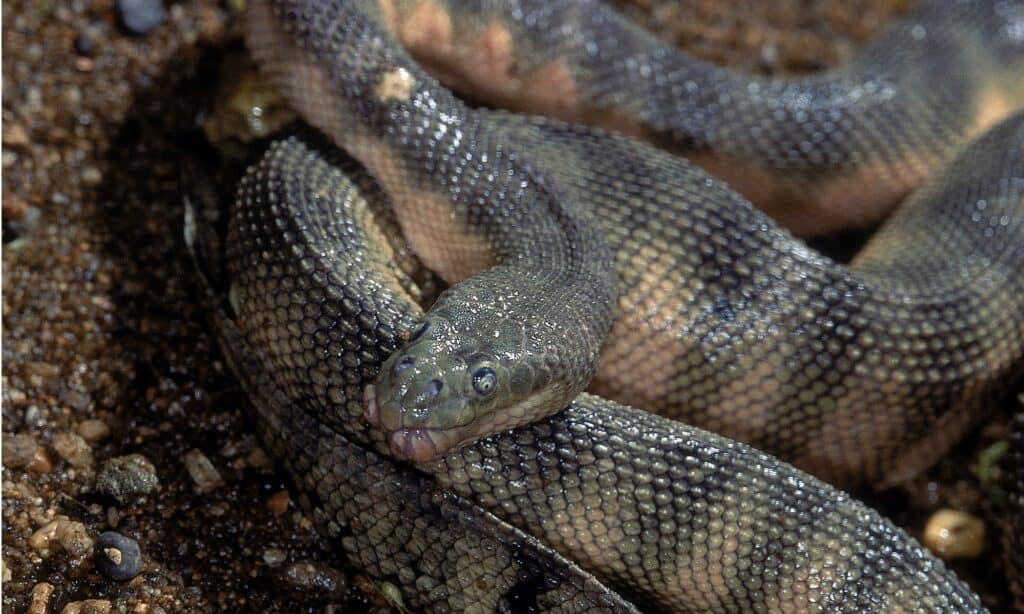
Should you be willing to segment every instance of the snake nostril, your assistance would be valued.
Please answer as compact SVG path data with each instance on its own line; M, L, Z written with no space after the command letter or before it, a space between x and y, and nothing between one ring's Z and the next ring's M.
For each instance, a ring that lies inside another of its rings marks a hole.
M396 365L394 369L396 373L400 372L410 367L414 364L415 360L414 358L410 356L403 357Z
M438 379L431 379L427 384L425 388L425 395L432 397L437 396L443 388L443 382Z

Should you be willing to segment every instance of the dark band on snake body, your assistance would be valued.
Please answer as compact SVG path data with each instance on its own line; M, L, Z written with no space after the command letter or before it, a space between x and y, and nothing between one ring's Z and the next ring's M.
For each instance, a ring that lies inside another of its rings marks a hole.
M984 611L976 596L902 531L838 490L742 444L586 394L579 396L566 411L544 420L470 444L420 467L437 481L562 552L639 605L673 611L832 610L839 608L932 611ZM251 173L232 215L233 238L230 249L241 342L224 348L256 364L262 388L255 392L258 408L268 397L278 401L263 413L273 442L276 429L286 427L285 458L311 459L291 464L299 482L319 493L315 517L329 525L328 534L346 536L355 507L344 494L360 488L348 485L346 452L331 447L338 436L381 450L388 446L379 432L362 423L362 389L400 341L398 332L421 316L406 275L388 260L386 244L345 175L332 169L297 141L280 142ZM375 531L356 542L357 529L341 543L377 576L398 577L406 603L423 603L418 573L438 580L455 571L400 552L421 550L433 537L401 532L409 542L390 562L373 559ZM363 505L395 505L372 490L361 499ZM395 546L394 540L384 539L383 550ZM302 364L305 379L293 378Z
M732 192L684 162L629 139L542 121L533 123L535 148L549 150L550 170L591 204L615 254L620 284L619 313L605 346L591 391L744 441L781 457L833 483L896 483L931 465L1006 394L1024 367L1024 205L1020 140L1009 127L969 150L957 159L955 172L941 173L912 196L847 267L839 265L807 249Z
M387 26L416 56L457 90L498 106L594 124L640 136L681 151L727 182L785 226L803 235L877 223L907 194L966 142L1024 104L1024 38L1020 34L1024 3L1004 0L921 0L839 68L801 78L769 79L733 73L675 50L596 0L380 0Z

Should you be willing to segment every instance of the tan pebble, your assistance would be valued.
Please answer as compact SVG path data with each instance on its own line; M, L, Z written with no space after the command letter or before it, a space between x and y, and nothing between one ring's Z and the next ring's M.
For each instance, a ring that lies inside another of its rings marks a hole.
M14 122L5 122L2 132L2 141L3 145L13 147L23 146L29 144L29 137L27 132L21 124Z
M63 549L74 557L81 558L91 554L93 547L93 540L89 535L83 523L75 521L66 520L68 521L58 521L58 524L56 536Z
M5 583L12 579L12 574L8 565L7 565L5 560L0 559L0 577L2 577L2 582Z
M111 610L111 602L107 600L95 599L79 601L69 603L61 610L61 614L108 614Z
M3 217L11 220L18 221L25 217L30 209L28 203L5 191L2 196L2 204L0 207Z
M110 429L104 421L97 419L87 419L78 424L77 430L78 434L86 441L90 443L94 443L105 439L110 433Z
M265 451L260 446L255 446L246 457L246 461L249 466L262 469L270 466L271 462Z
M49 549L50 543L56 536L58 527L58 520L54 520L47 523L35 531L29 538L28 542L31 548L35 550L40 551Z
M2 440L2 460L4 467L11 469L25 467L30 464L33 460L35 452L38 446L34 438L28 434L4 434Z
M98 185L102 180L103 176L101 171L97 168L93 166L86 166L81 173L81 180L87 185Z
M924 545L941 558L947 560L955 558L969 558L979 556L984 549L985 535L985 526L982 520L971 514L956 510L944 509L936 512L930 517L925 527L922 539Z
M266 503L267 508L275 517L279 517L287 510L290 500L290 496L287 490L282 490L269 497Z
M214 466L207 456L197 449L193 449L185 455L185 465L191 477L201 492L206 493L211 492L219 486L223 484L223 480L219 472Z
M48 604L54 590L54 585L44 582L42 582L35 585L32 590L32 599L28 611L29 614L46 614L48 611Z
M85 440L78 434L65 432L55 435L53 441L53 448L64 460L74 467L84 468L92 465L93 461L93 455L91 450Z
M53 469L53 465L48 455L43 447L39 446L34 451L33 459L26 468L31 472L43 474L50 473Z

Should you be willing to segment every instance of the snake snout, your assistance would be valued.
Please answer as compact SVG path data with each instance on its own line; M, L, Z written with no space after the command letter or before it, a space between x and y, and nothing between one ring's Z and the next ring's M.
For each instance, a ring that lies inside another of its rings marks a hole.
M468 408L453 386L446 384L443 371L432 356L422 356L418 359L411 356L395 357L392 362L385 364L376 383L367 386L364 392L364 416L370 424L386 432L392 455L397 458L417 462L425 462L438 457L459 444L464 438L463 434Z
M374 404L367 403L367 420L387 431L414 428L445 429L460 426L467 420L465 403L448 380L451 375L433 355L414 356L406 354L393 357L383 366L374 389Z

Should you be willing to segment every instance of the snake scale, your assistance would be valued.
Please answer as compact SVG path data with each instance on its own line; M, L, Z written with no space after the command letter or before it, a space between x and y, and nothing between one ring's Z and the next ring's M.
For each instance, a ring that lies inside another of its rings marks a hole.
M957 145L1011 110L993 83L1019 88L1021 76L978 82L979 97L900 133L893 148L836 135L848 153L790 156L782 167L828 161L845 182L921 139L928 169L960 150L949 169L915 192L847 268L813 253L722 183L680 159L624 136L558 122L467 108L430 77L394 42L396 37L452 82L475 83L453 30L459 10L434 2L259 2L250 5L247 42L268 76L303 116L370 170L380 189L328 149L293 139L277 144L243 179L226 242L226 269L203 274L223 348L258 409L261 432L295 476L322 526L354 560L416 607L443 609L630 608L623 597L645 607L693 611L746 610L981 609L976 597L898 528L833 488L751 447L589 394L577 394L596 371L590 390L746 441L837 483L896 482L929 465L1020 375L1024 316L1023 118L1014 116L962 151ZM667 134L718 157L716 139L737 131L702 121L703 137L683 133L683 113L653 114L658 94L637 84L638 108L607 112L624 97L585 89L587 71L575 48L599 59L614 39L639 74L678 78L696 73L589 3L523 3L475 13L477 51L503 62L512 32L532 50L533 65L515 63L522 92L544 92L537 84L573 82L556 113L636 131ZM960 2L977 31L959 48L989 50L1001 68L1021 64L1007 49L1019 3ZM895 119L933 100L900 98L907 83L879 79L894 116L879 106L840 108L841 117ZM927 5L899 31L951 54L941 15ZM423 317L415 260L396 235L399 227L420 260L452 285ZM579 27L568 50L516 30L537 23ZM829 107L844 77L832 75L805 91L803 108ZM891 199L912 174L865 191ZM380 451L419 462L415 470L383 460ZM813 112L800 128L823 126ZM427 33L409 38L414 18ZM785 100L795 89L778 85Z

